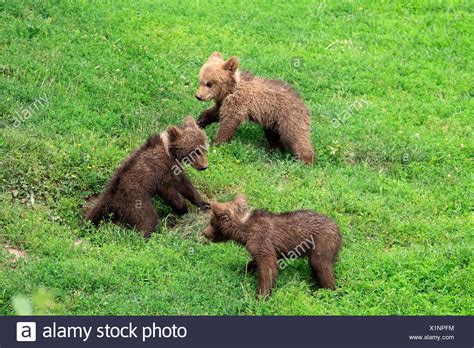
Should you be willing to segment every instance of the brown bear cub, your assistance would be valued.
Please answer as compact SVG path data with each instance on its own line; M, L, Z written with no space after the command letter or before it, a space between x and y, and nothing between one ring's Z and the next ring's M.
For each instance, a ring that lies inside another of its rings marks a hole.
M220 52L214 52L200 70L199 80L200 86L195 96L200 101L214 100L216 105L201 113L197 123L203 128L214 122L220 123L216 138L216 144L227 142L231 140L242 122L249 120L259 124L263 127L269 146L270 150L276 149L292 151L297 158L308 164L313 163L315 156L310 138L310 112L297 93L288 85L281 81L254 76L248 72L238 71L239 63L238 57L232 57L225 62Z
M261 210L249 211L244 195L238 195L234 201L225 203L211 203L211 222L202 233L212 242L220 242L230 240L243 244L252 256L252 260L247 266L248 270L258 270L258 287L257 296L268 297L276 283L276 279L279 268L284 268L288 259L292 260L299 257L308 256L310 265L320 288L335 289L335 281L333 271L333 266L341 244L341 238L338 226L334 221L327 217L311 211L299 211L276 214Z
M154 230L158 221L158 216L151 197L157 195L170 205L174 212L180 216L188 212L184 197L203 210L209 208L209 204L203 200L183 171L182 163L188 163L196 169L205 170L208 166L207 154L208 144L206 135L198 126L191 116L186 117L182 126L169 126L166 132L152 136L141 147L130 155L118 168L105 189L98 198L94 206L85 213L86 218L96 225L103 219L112 216L112 222L126 224L139 230L148 238Z

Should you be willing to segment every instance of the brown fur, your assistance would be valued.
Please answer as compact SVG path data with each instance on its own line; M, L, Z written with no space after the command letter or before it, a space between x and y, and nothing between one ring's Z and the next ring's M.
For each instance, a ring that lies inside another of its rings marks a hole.
M311 211L299 211L276 214L261 210L249 212L244 195L239 195L234 201L226 203L211 203L211 222L202 233L213 242L232 240L244 245L252 257L252 261L248 264L247 269L256 269L258 273L258 289L257 296L269 297L275 284L279 266L284 261L298 257L307 256L317 282L321 288L335 289L335 281L333 273L333 266L341 244L341 238L338 226L334 221L327 217Z
M187 213L187 208L184 198L201 208L209 208L209 203L205 202L186 176L180 165L181 161L190 163L195 169L202 170L208 168L207 155L207 138L204 132L198 127L193 118L188 116L185 120L183 126L170 126L166 132L152 136L137 150L132 153L118 168L105 189L100 195L94 206L86 211L85 217L96 225L104 218L111 216L113 222L126 224L143 232L145 237L149 237L157 225L158 217L151 197L157 195L167 202L176 214L181 215Z
M310 138L310 113L298 94L288 85L281 81L254 76L247 72L239 72L239 59L233 56L225 62L220 52L214 52L208 59L201 69L199 78L200 86L196 94L197 99L202 101L215 100L215 105L201 113L197 123L203 128L214 122L219 122L220 126L216 138L216 144L227 142L231 140L242 122L249 120L259 124L263 127L270 149L288 150L294 153L297 158L308 164L313 163L315 156Z

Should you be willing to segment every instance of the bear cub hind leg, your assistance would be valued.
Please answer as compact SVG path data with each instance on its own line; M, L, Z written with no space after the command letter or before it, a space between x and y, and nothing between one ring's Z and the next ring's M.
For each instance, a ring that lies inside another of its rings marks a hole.
M285 147L281 141L280 139L280 135L276 132L270 129L266 128L265 127L264 132L264 133L268 143L268 148L269 152L273 151L274 150L279 150L283 152L285 152Z
M319 255L313 251L309 256L309 262L312 269L314 275L320 288L326 288L331 290L335 290L335 280L333 272L333 261L326 256Z
M287 138L282 141L288 149L295 154L295 156L306 164L310 164L314 163L315 159L315 154L310 141L306 138L296 139L289 139Z

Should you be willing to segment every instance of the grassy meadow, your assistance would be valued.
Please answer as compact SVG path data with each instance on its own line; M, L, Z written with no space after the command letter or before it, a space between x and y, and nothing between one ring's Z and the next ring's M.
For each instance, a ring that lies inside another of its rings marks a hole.
M0 2L0 314L30 313L80 315L472 315L474 311L472 188L473 124L473 3L468 1L415 1L283 2L115 1L30 1L8 0ZM201 233L210 215L191 206L190 213L179 219L159 199L155 203L162 221L148 243L135 231L104 223L98 230L83 222L81 209L86 198L101 191L120 161L152 134L182 121L183 115L197 115L212 104L198 102L194 97L200 65L215 51L240 57L241 67L263 76L285 80L301 94L312 113L312 140L319 159L313 166L304 166L287 154L268 153L262 129L250 122L241 127L231 143L218 147L212 146L218 124L205 129L211 141L208 171L186 170L206 199L224 201L243 191L253 208L265 208L275 212L310 208L334 218L340 225L344 242L336 267L337 291L317 290L306 259L297 260L280 273L273 296L267 301L255 301L257 278L243 269L250 255L238 244L207 244Z

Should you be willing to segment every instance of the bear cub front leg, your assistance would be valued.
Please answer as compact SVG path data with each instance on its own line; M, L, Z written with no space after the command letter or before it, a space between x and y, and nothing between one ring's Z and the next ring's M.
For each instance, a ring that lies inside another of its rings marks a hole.
M206 128L208 125L219 121L219 112L220 106L216 104L212 107L208 109L207 109L201 113L197 121L197 124L202 128Z
M183 172L180 177L180 181L177 187L178 192L185 198L189 200L193 204L198 207L202 210L206 210L210 208L210 203L203 200L200 194L195 188L191 182Z
M258 276L258 290L256 296L257 300L262 297L266 300L271 295L272 291L276 284L276 280L278 272L277 259L273 257L265 257L265 258L257 262Z

